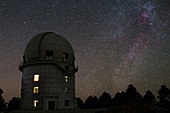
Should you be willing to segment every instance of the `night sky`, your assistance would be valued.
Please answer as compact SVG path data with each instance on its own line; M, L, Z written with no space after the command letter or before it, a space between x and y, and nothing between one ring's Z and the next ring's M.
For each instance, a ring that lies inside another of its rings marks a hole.
M51 31L61 35L69 41L73 47L75 53L76 63L79 67L79 70L76 74L76 97L80 97L84 100L90 95L100 96L105 91L109 93L113 98L116 92L126 90L129 84L133 84L137 89L137 91L143 95L149 89L156 95L159 88L163 84L170 88L170 42L169 17L169 0L0 0L0 88L4 91L3 96L7 102L13 97L16 96L16 97L20 96L22 74L19 70L19 64L22 60L22 56L25 48L30 39L37 34L42 32Z

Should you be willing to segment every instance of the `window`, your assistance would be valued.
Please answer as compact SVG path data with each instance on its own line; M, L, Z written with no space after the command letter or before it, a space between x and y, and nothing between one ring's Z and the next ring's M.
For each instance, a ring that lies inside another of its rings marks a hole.
M65 94L69 93L69 88L67 87L65 87L64 92Z
M37 107L38 101L39 100L34 100L33 103L34 107Z
M46 60L52 60L53 58L53 51L46 51Z
M39 93L39 87L37 86L35 87L34 88L33 93Z
M35 74L34 77L34 82L40 81L39 80L39 74Z
M69 100L65 100L65 106L69 106L70 105L70 101Z
M68 62L69 56L69 54L68 53L64 53L63 55L64 59L64 62Z
M68 76L63 77L65 78L65 81L66 83L70 81L69 80Z
M65 66L65 71L69 71L69 66Z

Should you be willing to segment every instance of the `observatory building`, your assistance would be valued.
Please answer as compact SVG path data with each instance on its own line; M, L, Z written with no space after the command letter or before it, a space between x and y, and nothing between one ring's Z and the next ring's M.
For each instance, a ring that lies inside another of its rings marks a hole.
M52 32L44 32L46 33L41 33L33 37L28 44L25 49L23 57L23 62L20 64L19 69L22 73L22 77L21 100L21 109L42 109L46 110L67 109L73 109L77 108L77 101L75 97L75 74L78 70L78 68L75 68L74 61L75 61L74 52L72 47L68 41L63 37L59 35Z

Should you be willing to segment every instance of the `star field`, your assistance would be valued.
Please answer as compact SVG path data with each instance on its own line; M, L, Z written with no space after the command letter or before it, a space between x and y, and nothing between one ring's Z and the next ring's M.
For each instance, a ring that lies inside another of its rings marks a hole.
M76 96L85 99L90 95L95 95L100 96L105 91L112 95L112 97L119 91L125 90L129 84L133 84L141 94L144 94L147 89L151 90L155 95L160 86L164 84L170 87L170 56L169 11L169 0L71 0L67 1L63 0L1 0L0 3L0 77L0 87L4 91L3 95L7 102L14 96L20 96L21 82L22 73L19 70L19 64L22 60L24 49L31 38L40 32L51 31L64 36L72 45L75 53L76 63L79 67L79 71L76 74Z

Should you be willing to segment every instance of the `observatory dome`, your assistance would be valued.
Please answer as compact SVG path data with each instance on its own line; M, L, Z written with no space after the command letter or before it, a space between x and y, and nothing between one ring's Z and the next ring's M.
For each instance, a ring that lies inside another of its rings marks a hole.
M70 43L63 37L59 35L52 32L45 32L37 35L32 38L26 47L24 52L23 59L19 66L19 69L22 73L22 77L21 98L21 109L31 109L33 110L38 109L43 110L70 109L76 109L77 107L77 101L75 97L75 74L78 70L78 67L75 67L74 60L75 62L74 52L72 47Z
M63 56L63 53L67 53L73 58L70 60L74 60L74 54L73 49L70 43L63 37L59 35L52 32L43 32L45 33L41 33L33 37L28 44L25 49L23 58L26 63L30 62L34 62L38 60L46 60L46 54L53 54L53 61L60 61ZM54 53L50 53L51 50Z

